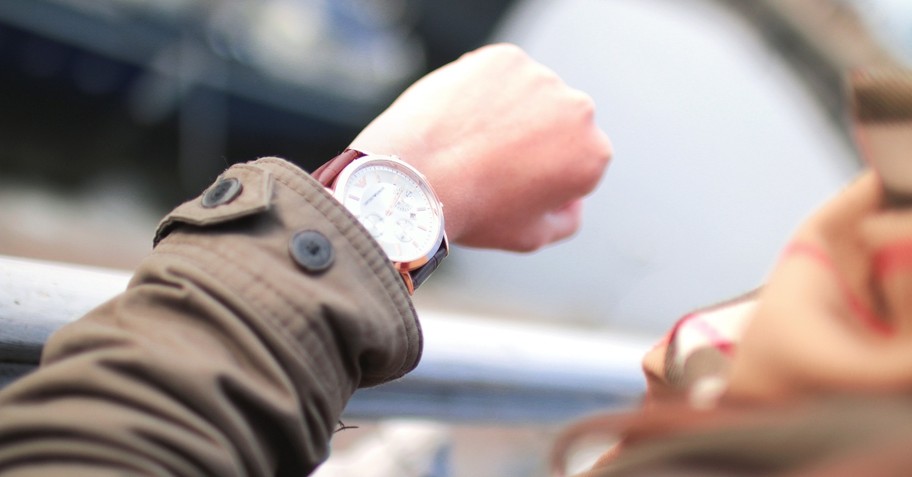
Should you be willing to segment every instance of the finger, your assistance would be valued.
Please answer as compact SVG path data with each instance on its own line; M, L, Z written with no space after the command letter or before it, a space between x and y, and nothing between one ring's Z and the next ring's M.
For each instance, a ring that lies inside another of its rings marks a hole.
M820 227L825 234L844 232L846 227L851 227L857 224L863 217L874 213L880 208L882 201L882 194L879 178L871 171L866 171L844 189L835 197L820 209L810 221L813 225Z
M894 327L902 333L907 334L912 330L912 290L912 236L903 240L889 244L877 250L874 256L874 275L880 297L883 313L887 315Z
M912 211L905 209L890 209L878 213L864 220L861 231L863 240L868 249L872 251L872 264L875 290L884 312L895 326L908 332L912 328L912 324L908 317L912 316Z
M871 250L876 250L896 242L905 241L912 241L912 210L904 208L884 210L865 218L861 225L861 232L865 242Z
M577 200L566 204L559 209L548 212L531 221L527 221L520 226L510 227L508 232L500 234L501 239L496 247L517 252L532 252L552 243L568 238L578 230L581 222L582 208L582 201Z

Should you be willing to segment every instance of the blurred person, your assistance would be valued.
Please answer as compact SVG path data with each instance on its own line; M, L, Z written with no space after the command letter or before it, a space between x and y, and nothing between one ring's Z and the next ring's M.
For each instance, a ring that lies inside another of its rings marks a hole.
M912 209L912 162L908 161L912 138L912 71L872 69L853 72L851 86L856 138L869 169L803 223L783 252L764 286L741 297L685 315L642 361L649 386L641 411L630 415L591 418L569 427L555 445L553 463L556 475L562 475L570 448L583 437L606 433L622 437L621 442L601 457L593 469L580 476L725 476L746 475L833 476L904 476L912 466L912 343Z
M475 51L417 81L356 137L347 150L310 175L283 159L267 158L230 167L199 197L178 206L159 223L153 251L137 269L126 291L55 333L46 344L39 369L0 391L0 475L63 475L306 475L327 456L329 440L345 405L357 388L376 385L400 377L418 365L423 339L410 295L447 254L447 243L527 252L571 236L580 225L581 199L596 187L612 153L607 136L595 125L593 101L513 45L500 44ZM418 259L407 254L405 249L424 252Z

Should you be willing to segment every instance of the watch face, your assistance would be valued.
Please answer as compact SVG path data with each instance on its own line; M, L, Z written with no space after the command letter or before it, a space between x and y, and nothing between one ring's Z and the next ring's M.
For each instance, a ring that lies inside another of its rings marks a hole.
M367 156L352 163L340 175L336 184L335 196L352 212L378 242L393 262L415 262L414 267L423 264L439 248L443 234L443 223L441 205L423 177L415 170L400 160L390 157Z

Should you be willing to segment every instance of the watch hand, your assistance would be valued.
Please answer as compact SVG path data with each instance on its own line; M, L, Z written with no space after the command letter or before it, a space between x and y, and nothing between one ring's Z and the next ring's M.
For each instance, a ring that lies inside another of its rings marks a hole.
M386 212L386 215L389 216L392 214L392 211L395 206L399 201L405 189L399 188L394 198Z
M379 189L375 192L369 197L365 200L362 203L366 206L376 198L383 190L383 188Z

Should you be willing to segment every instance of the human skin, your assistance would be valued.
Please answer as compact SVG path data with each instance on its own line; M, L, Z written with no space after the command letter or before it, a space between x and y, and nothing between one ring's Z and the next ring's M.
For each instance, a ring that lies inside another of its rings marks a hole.
M610 139L597 126L592 98L566 84L551 70L535 61L515 45L495 44L473 51L417 81L355 138L349 147L373 153L397 155L424 173L443 204L446 229L450 241L465 246L516 251L531 251L574 234L581 224L581 199L596 187L612 156Z
M834 393L886 393L912 390L912 221L912 211L884 209L880 178L868 171L808 220L798 231L792 243L783 254L760 295L757 309L743 336L733 360L726 398L744 401L781 401Z

